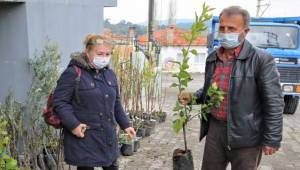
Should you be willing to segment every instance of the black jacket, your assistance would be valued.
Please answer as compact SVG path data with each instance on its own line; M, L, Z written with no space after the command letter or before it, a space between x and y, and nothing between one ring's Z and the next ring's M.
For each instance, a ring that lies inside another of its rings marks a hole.
M234 148L251 147L260 145L264 145L276 147L280 147L280 143L282 139L282 116L284 104L283 97L279 80L279 74L273 58L272 56L264 51L253 46L246 40L245 40L240 54L236 60L235 64L232 69L228 94L228 104L227 127L228 144L230 148ZM208 57L206 61L205 76L205 80L203 89L197 91L196 95L200 104L206 102L206 93L213 80L212 78L216 65L217 58L215 50ZM201 120L200 140L208 133L209 121Z

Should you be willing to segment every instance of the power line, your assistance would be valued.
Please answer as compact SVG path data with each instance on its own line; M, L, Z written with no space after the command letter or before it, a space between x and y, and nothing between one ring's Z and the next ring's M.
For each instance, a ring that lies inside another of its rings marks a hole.
M271 5L271 1L269 0L267 1L269 2L264 2L267 0L257 0L257 6L256 17L262 17L266 11Z

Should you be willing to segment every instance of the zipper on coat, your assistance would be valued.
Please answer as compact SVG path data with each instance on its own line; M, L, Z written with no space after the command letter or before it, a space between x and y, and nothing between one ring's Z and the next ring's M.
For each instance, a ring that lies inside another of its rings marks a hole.
M233 59L235 60L233 64L232 65L231 71L230 73L229 84L229 88L227 92L227 101L228 99L227 106L227 148L230 152L231 149L230 142L230 114L231 116L230 111L231 113L230 108L230 98L232 97L230 97L232 86L231 77L233 73L233 71L236 65L237 59Z

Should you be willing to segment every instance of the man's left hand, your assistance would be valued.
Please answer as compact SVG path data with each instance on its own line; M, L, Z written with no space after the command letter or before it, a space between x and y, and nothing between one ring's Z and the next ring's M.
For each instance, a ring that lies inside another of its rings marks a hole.
M278 151L279 148L276 148L268 146L263 146L263 151L265 155L271 155L275 153L277 151Z

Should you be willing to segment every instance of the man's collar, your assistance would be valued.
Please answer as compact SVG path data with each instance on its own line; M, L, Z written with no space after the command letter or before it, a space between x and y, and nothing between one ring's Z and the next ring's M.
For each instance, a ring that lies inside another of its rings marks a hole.
M234 49L234 51L232 51L231 57L232 55L235 59L238 58L239 55L242 49L244 42L244 40L239 46ZM223 60L224 52L225 48L221 46L222 47L220 47L216 50L216 54L219 59L222 60Z
M253 47L249 41L245 40L244 41L242 46L241 46L239 54L237 58L239 60L243 60L249 57L249 53L253 48ZM212 62L216 60L217 58L217 49L215 50L211 53L209 55L207 59L208 62Z

